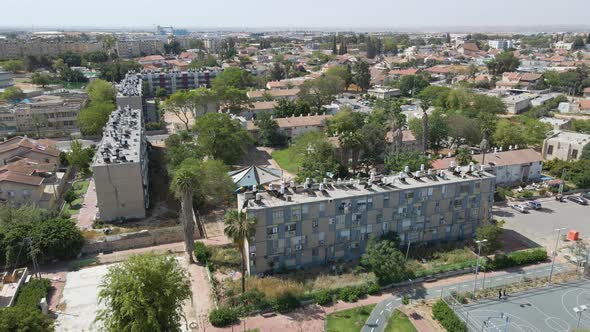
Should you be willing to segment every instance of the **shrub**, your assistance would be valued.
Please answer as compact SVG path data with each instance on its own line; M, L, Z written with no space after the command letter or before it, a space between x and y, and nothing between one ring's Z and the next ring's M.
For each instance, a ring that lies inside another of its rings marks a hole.
M238 315L237 311L231 308L224 307L220 307L212 310L209 314L209 321L213 326L218 327L225 327L230 325L238 321Z
M32 279L19 290L15 304L17 306L24 306L34 308L36 308L39 303L41 299L46 297L51 287L51 282L47 279Z
M204 243L200 241L195 241L195 246L194 253L197 260L198 261L203 264L207 264L211 255L208 249Z
M547 253L545 249L541 248L534 249L524 250L513 252L507 255L505 254L499 254L495 255L494 259L489 261L485 263L485 268L491 270L523 265L532 264L542 262L547 259Z
M326 305L332 302L333 300L333 294L334 293L329 290L321 290L313 294L313 298L315 302L316 303L320 305Z
M505 193L503 191L497 190L494 194L494 202L504 202L506 199Z
M240 295L236 299L233 304L241 315L246 316L250 315L256 312L264 309L268 307L268 302L265 298L265 294L256 289L250 289Z
M298 299L291 293L285 293L277 298L272 304L272 309L275 311L279 313L285 313L293 310L299 307L300 303Z
M70 204L77 199L77 195L75 191L73 190L68 190L64 196L64 201Z
M367 293L370 295L374 295L379 293L381 289L380 288L379 284L376 282L369 282L367 288Z
M447 331L460 332L466 332L467 328L464 322L459 319L453 311L443 300L439 300L432 306L432 311L434 319L438 320L441 324Z
M410 298L406 295L405 294L402 298L402 304L405 305L409 305L410 303Z
M524 192L523 190L522 197L525 198L531 198L535 195L534 194L533 192L529 190L525 190Z
M366 295L366 293L364 289L360 287L350 286L349 287L345 287L340 289L339 294L339 298L344 301L349 302L356 302L361 296Z

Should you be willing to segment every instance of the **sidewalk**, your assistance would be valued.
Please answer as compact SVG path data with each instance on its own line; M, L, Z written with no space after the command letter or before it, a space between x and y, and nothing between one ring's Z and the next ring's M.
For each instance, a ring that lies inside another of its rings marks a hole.
M83 204L77 216L77 224L79 228L83 230L87 230L91 229L97 213L98 212L97 203L97 199L94 179L92 178L89 183L87 191L85 195Z

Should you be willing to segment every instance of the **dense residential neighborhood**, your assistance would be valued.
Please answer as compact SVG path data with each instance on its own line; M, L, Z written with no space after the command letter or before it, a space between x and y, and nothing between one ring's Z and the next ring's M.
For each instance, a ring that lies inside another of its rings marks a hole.
M587 314L590 188L590 28L553 29L490 28L384 29L358 29L342 21L343 29L196 29L157 25L152 28L61 28L53 30L0 26L0 261L5 266L0 284L0 331L324 331L361 332L402 331L579 331L590 328Z

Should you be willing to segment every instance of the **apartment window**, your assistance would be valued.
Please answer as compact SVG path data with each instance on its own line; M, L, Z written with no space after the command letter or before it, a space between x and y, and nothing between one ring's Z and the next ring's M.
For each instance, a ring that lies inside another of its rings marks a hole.
M461 185L460 188L460 193L465 193L469 192L470 187L467 183L466 185Z
M481 183L478 182L477 184L476 182L474 186L476 190L479 190L481 187Z
M354 215L353 220L356 223L360 223L362 219L362 214L357 213L357 214Z
M431 187L429 188L428 188L427 192L427 196L429 196L429 197L433 195L433 188Z
M276 226L272 227L267 228L267 235L271 235L279 233L278 232L278 227Z
M317 218L315 219L313 219L312 222L312 228L318 228L319 223Z
M325 211L325 207L326 209L325 203L319 203L319 211L320 213L324 213Z
M553 153L554 146L553 145L549 145L547 151L547 155L552 155Z
M398 208L398 214L402 215L406 213L407 212L407 208L405 207L402 207Z
M307 205L302 205L301 210L302 208L301 212L303 216L306 216L309 212L309 206Z
M388 202L390 198L390 197L389 193L385 193L387 194L383 194L383 198L384 202Z
M389 228L389 223L384 223L382 224L381 225L381 230L383 231L387 231Z
M462 199L455 199L453 203L454 207L461 207L462 205Z
M296 231L296 225L294 222L293 224L289 224L285 225L285 231L288 232Z
M313 248L312 251L312 256L316 257L319 256L319 249L317 248Z
M372 198L368 198L367 201L367 206L368 208L372 208L373 206L373 200Z
M443 185L441 189L441 193L444 194L446 193L446 185Z
M292 208L292 219L293 221L297 221L301 220L301 209L297 207L298 208Z
M273 211L273 222L282 222L284 219L284 212L282 209L278 209Z
M344 225L345 223L345 215L337 215L336 218L336 224L339 225Z
M407 192L406 194L405 192L405 197L406 201L408 200L412 200L414 197L414 193L412 192Z
M571 158L573 159L577 159L578 154L578 150L577 149L573 149L572 151Z

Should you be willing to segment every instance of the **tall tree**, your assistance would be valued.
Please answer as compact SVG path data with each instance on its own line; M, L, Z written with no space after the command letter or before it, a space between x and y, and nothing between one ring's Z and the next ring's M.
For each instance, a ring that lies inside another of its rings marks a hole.
M334 101L337 94L343 91L345 82L341 78L334 76L322 76L315 79L305 81L301 86L299 96L303 101L308 103L313 106L315 112L320 112L325 104L327 105Z
M253 141L251 136L242 126L239 121L230 117L230 115L222 113L208 113L196 120L194 128L198 135L197 142L207 156L212 158L221 160L228 164L232 164L238 161L245 153L247 149Z
M355 64L354 69L353 79L354 83L364 91L368 90L370 86L371 75L369 69L369 64L365 61L360 61Z
M182 322L185 318L183 310L183 303L192 296L189 276L187 271L181 267L174 257L166 256L157 256L153 253L132 256L122 263L110 267L100 286L99 296L99 302L105 305L105 308L98 311L96 321L103 322L105 330L115 332L152 331L161 331L178 332L182 331Z
M271 114L267 112L263 112L258 114L255 124L258 128L258 139L259 143L263 146L282 146L286 144L286 136L282 133L277 121L273 119Z
M406 274L406 269L404 256L397 248L394 242L386 240L382 240L375 244L369 244L366 253L362 256L362 260L363 265L368 266L375 275L380 284L385 284L402 280Z
M230 238L239 251L241 255L242 293L245 292L246 287L245 283L246 267L245 246L247 242L255 233L256 220L248 216L246 213L235 210L229 210L224 217L224 232L227 237Z
M182 220L184 231L185 251L189 258L190 263L194 263L193 253L194 249L194 227L195 223L193 203L193 198L194 190L198 184L198 177L200 176L193 167L186 166L175 170L173 174L171 188L177 198L181 200ZM198 229L197 233L197 237L200 237L200 232Z

